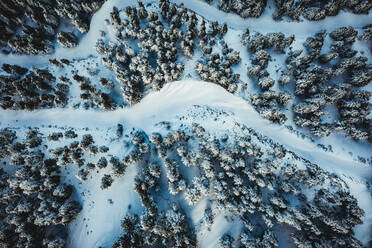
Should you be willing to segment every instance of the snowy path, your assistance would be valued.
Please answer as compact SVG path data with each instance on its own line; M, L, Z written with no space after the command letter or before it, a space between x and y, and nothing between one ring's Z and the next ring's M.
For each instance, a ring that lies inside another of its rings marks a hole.
M372 221L372 200L362 181L372 177L372 168L354 161L346 154L325 152L312 143L297 137L282 126L273 124L259 116L257 112L246 102L240 98L229 93L221 87L214 84L195 81L181 81L167 84L161 91L150 93L138 104L133 107L109 112L105 112L65 109L40 110L31 112L19 111L0 111L0 125L3 127L7 126L16 127L49 125L68 126L80 128L85 127L92 129L97 127L101 129L115 127L118 122L126 122L151 134L155 124L161 121L172 121L185 114L196 105L207 106L233 113L231 117L237 122L252 128L316 164L328 171L334 172L346 178L352 194L358 198L360 206L366 213L364 220L365 224L356 227L357 237L365 243L368 239L368 234ZM118 228L120 220L125 212L123 208L116 206L139 205L138 198L131 189L131 181L134 176L133 171L127 176L112 185L109 191L103 191L98 188L100 178L96 178L83 188L82 192L89 188L90 196L84 202L85 207L82 213L70 228L71 235L69 240L71 247L79 247L79 244L84 244L88 247L97 247L101 245L110 245L114 236L121 232ZM116 211L107 212L107 199L114 199ZM89 235L89 230L94 230L95 234ZM102 224L106 225L104 229L100 228ZM89 219L89 226L85 225ZM234 127L225 126L226 129Z
M259 116L257 112L244 100L227 92L222 88L214 84L189 81L168 83L161 91L149 94L138 104L130 108L107 112L102 112L90 110L62 109L40 110L31 112L19 111L8 111L0 110L0 127L16 127L48 125L69 126L79 128L85 127L102 129L113 128L120 122L125 122L151 133L155 123L162 121L172 121L185 114L196 105L203 105L221 109L234 114L230 116L237 122L253 128L258 132L267 136L326 170L342 175L347 182L353 195L358 198L359 205L366 213L364 224L355 227L356 237L365 243L369 241L372 219L372 200L370 194L366 189L364 181L372 178L372 168L353 160L347 152L352 151L356 154L371 156L372 146L368 144L361 144L342 138L331 136L324 140L332 144L334 153L325 152L309 141L301 139L289 131L283 126L273 124ZM96 177L88 183L80 186L80 190L89 191L84 201L84 207L82 212L70 227L69 247L88 247L109 246L120 232L120 221L125 213L124 206L131 204L134 208L140 205L138 197L132 189L132 180L135 174L134 170L128 172L126 176L115 181L113 185L109 190L103 191L99 188L100 177ZM289 22L285 21L275 22L271 17L273 9L266 8L260 19L243 19L235 14L223 12L201 0L170 0L178 4L184 2L185 6L210 21L226 22L232 31L228 40L242 55L245 51L240 42L239 33L246 28L264 33L273 32L282 32L287 35L296 34L296 39L294 45L294 50L300 47L303 40L321 29L331 30L344 26L352 26L358 29L371 21L371 15L356 15L341 11L339 15L317 22ZM57 46L55 54L48 56L6 55L0 54L0 64L4 63L17 64L21 66L47 66L49 58L81 59L95 54L94 46L101 30L105 31L110 39L115 35L104 25L104 19L108 18L114 6L122 9L129 5L137 5L136 1L108 0L97 13L93 16L88 34L84 36L76 48L68 49ZM107 207L107 199L114 199L114 205ZM158 0L143 0L143 4L156 3ZM206 239L201 243L211 246L211 240ZM368 46L364 55L370 57ZM86 233L94 229L93 235Z
M113 127L120 121L127 122L150 133L155 123L174 119L178 115L184 113L194 105L204 105L212 107L216 107L226 111L234 113L234 117L238 123L244 124L269 137L293 151L313 162L330 171L341 173L345 173L363 178L372 178L372 168L352 160L347 154L325 152L312 143L298 137L283 126L273 124L267 120L263 119L247 102L240 98L229 93L221 87L214 84L195 81L181 81L167 84L161 91L151 93L147 96L138 104L130 108L122 109L110 112L102 112L91 110L60 109L40 110L31 112L21 111L0 111L0 120L2 126L17 126L50 125L80 127L84 126L91 127ZM357 142L353 145L358 146Z
M302 40L318 31L322 29L331 30L345 26L352 26L359 30L371 21L371 14L365 15L357 15L348 12L342 11L336 16L327 18L317 22L312 22L305 20L301 22L278 21L274 21L271 16L273 12L273 8L266 8L262 16L257 19L254 18L244 19L233 13L226 13L213 6L212 6L201 0L172 0L171 2L178 4L184 3L185 7L204 17L206 19L210 21L226 22L229 28L236 30L243 30L247 28L264 33L275 32L282 32L287 35L295 34L297 41ZM90 25L90 30L82 39L77 47L73 48L64 48L58 45L54 54L50 55L22 55L12 54L8 55L0 54L0 62L15 63L21 66L39 66L48 64L48 59L53 58L59 59L64 58L70 59L79 58L83 58L95 53L94 46L101 30L105 31L111 38L115 35L104 25L104 20L109 17L114 5L119 9L123 9L127 6L137 6L137 1L110 0L105 2L101 8L92 18ZM156 0L141 0L145 5L159 2Z

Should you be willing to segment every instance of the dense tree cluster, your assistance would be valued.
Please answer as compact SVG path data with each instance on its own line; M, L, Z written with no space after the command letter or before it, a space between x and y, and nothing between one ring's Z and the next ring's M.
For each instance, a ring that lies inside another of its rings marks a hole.
M341 0L332 0L328 1L314 0L316 1L300 0L296 1L290 0L275 0L276 10L272 17L276 20L280 19L285 15L293 20L300 20L301 16L311 21L316 21L321 20L329 16L335 16L342 10L349 10L356 14L368 14L368 13L372 7L372 3L368 0L345 1Z
M252 53L252 66L248 67L248 76L258 80L258 84L261 90L265 91L272 87L275 82L270 76L266 69L271 58L271 56L268 51L270 50L274 52L285 53L285 49L291 45L294 40L294 36L285 37L284 33L269 33L265 35L258 33L251 35L249 29L246 29L242 37L242 43L246 45L249 52Z
M248 51L252 53L251 66L248 67L247 71L250 78L256 81L260 89L263 93L256 94L251 97L251 102L258 112L264 117L274 122L281 123L285 122L288 119L280 109L281 107L290 103L292 98L288 92L282 92L278 93L269 89L275 85L275 80L272 78L267 70L268 64L271 59L270 51L277 53L283 54L288 47L294 42L294 35L286 37L283 33L269 33L265 35L258 33L251 35L249 29L246 29L242 37L242 43L246 46ZM284 79L282 78L277 81L282 84Z
M237 14L243 18L256 18L260 17L264 10L267 4L267 0L218 0L218 8L223 11L226 12L232 12ZM204 0L209 3L213 2L213 0Z
M283 112L275 108L278 106L283 106L287 105L292 102L292 97L290 93L284 91L279 93L270 90L260 94L256 94L251 97L251 102L256 109L263 117L272 121L276 123L281 123L286 122L287 118Z
M234 238L228 234L224 234L219 240L218 247L221 248L233 248L234 246Z
M257 81L259 88L263 93L251 95L251 103L262 116L274 122L282 123L287 119L283 106L290 104L293 99L292 109L294 114L294 121L296 125L309 128L312 134L318 136L328 135L334 131L343 131L354 139L371 141L371 121L368 117L371 105L369 101L371 94L368 90L362 89L372 81L372 68L366 56L356 56L358 52L352 48L356 39L363 40L369 40L369 25L363 27L364 33L358 36L358 32L352 27L341 27L329 33L331 43L327 52L321 53L327 34L324 30L316 33L314 37L308 37L303 44L305 50L289 50L285 61L286 66L281 72L278 82L280 87L290 89L294 86L293 96L289 91L274 92L271 88L276 84L266 69L271 58L269 51L281 53L285 53L287 48L293 43L294 36L285 37L283 33L272 33L264 35L257 33L251 36L248 28L242 35L242 43L246 45L248 50L252 55L252 64L248 69L248 76Z
M159 213L151 213L150 210L146 210L140 217L135 214L128 214L122 221L121 226L124 232L115 243L112 247L115 248L121 248L132 247L136 248L149 247L196 247L195 237L191 236L189 232L191 231L187 220L187 217L181 208L175 203L174 202L167 210Z
M75 37L70 34L63 32L57 34L57 30L59 30L62 24L71 23L80 33L88 33L91 17L102 5L105 0L97 0L93 1L87 0L70 0L66 1L60 0L47 1L29 0L20 0L16 1L8 0L0 1L0 48L4 48L3 52L7 53L12 52L26 54L49 54L53 52L55 39L69 47L77 42ZM70 43L73 36L74 42Z
M153 156L157 156L152 151L159 148L149 141L152 140L157 144L163 141L160 134L155 133L149 137L143 131L134 131L131 136L132 144L141 151L135 160L131 159L132 154L123 159L127 163L136 163L139 168L139 172L135 179L134 189L139 195L145 209L141 216L134 214L128 214L123 220L121 225L124 230L124 234L117 240L113 247L149 247L154 246L191 247L196 247L196 237L191 227L187 216L176 202L173 203L169 202L169 206L163 210L158 206L155 192L159 192L160 188L160 182L162 171L161 165L155 161ZM186 183L183 179L178 168L178 162L165 156L163 161L169 186L169 191L173 196L186 189ZM166 151L173 146L175 142L188 139L184 132L173 133L164 138L164 143L161 149ZM145 149L140 148L145 146L149 147ZM148 162L150 159L154 162Z
M353 226L360 224L364 212L358 206L356 199L349 192L345 183L336 175L325 172L316 165L302 158L249 128L243 127L235 129L236 134L226 138L211 135L200 125L195 123L191 126L171 131L165 134L154 133L149 137L143 132L138 131L132 134L132 142L137 146L145 144L151 147L136 162L139 168L134 187L141 199L144 209L141 215L129 213L122 222L124 232L113 247L152 247L157 245L177 247L193 247L197 245L191 226L177 204L171 204L164 209L164 204L159 205L158 201L162 200L162 173L168 181L169 200L179 202L179 197L183 197L189 205L195 205L202 199L208 199L209 203L201 220L208 229L213 226L215 214L221 212L238 218L243 224L243 228L237 240L228 234L221 236L219 247L254 247L264 244L264 247L275 247L280 244L275 231L280 227L290 231L288 237L295 246L308 247L316 246L349 247L361 247L361 243L354 237ZM195 176L191 179L183 175L189 171Z
M204 80L222 84L227 88L228 84L237 81L239 75L233 75L229 66L238 63L240 59L239 54L223 44L223 55L218 63L216 56L221 56L217 54L211 55L212 47L216 45L216 41L227 33L227 24L218 25L218 22L211 22L207 30L205 19L200 21L200 17L186 8L182 4L178 6L166 0L159 0L158 11L150 11L139 1L137 7L128 7L123 11L127 18L122 18L118 9L114 8L107 23L113 31L117 39L113 42L107 42L105 37L98 39L96 45L96 52L102 56L102 63L114 72L117 80L120 84L123 97L128 104L134 104L140 101L149 89L157 90L161 89L165 83L178 80L184 71L184 66L181 60L181 56L188 59L193 57L197 48L201 49L204 55L210 55L209 59L200 62L196 69ZM106 80L101 82L106 85Z
M80 94L80 98L84 101L83 105L85 108L96 107L106 110L111 110L116 109L117 105L114 100L111 94L111 91L107 93L102 91L96 87L92 84L89 78L80 76L81 75L75 74L73 77L74 81L75 81L80 84L80 89L83 93ZM109 83L107 79L105 79L101 78L100 81L102 85L106 88L105 86Z
M228 46L226 42L223 40L223 36L227 33L228 29L226 22L220 26L218 22L211 22L207 30L205 19L200 22L200 28L197 28L197 22L193 26L193 30L188 32L193 34L190 38L199 45L199 47L203 54L201 58L195 65L195 70L204 81L212 82L218 84L231 92L235 92L237 88L237 84L241 75L237 74L234 74L231 67L239 63L241 59L239 53ZM222 51L220 52L213 52L213 49ZM189 57L193 55L191 53Z
M115 86L114 82L113 81L106 78L100 78L99 82L100 82L101 85L105 88L109 89L113 89Z
M2 68L5 74L0 75L0 105L2 109L23 110L34 110L40 108L64 107L68 104L69 85L62 81L58 81L48 69L44 69L34 68L31 70L15 65L3 64Z
M370 41L372 40L372 24L368 24L364 26L363 27L363 31L364 31L362 35L361 33L358 37L359 40L363 40Z
M240 62L239 52L235 51L228 47L226 43L222 42L223 50L221 55L217 53L213 53L209 55L204 55L200 61L196 63L195 68L201 78L206 81L211 82L218 84L226 89L232 93L236 91L240 76L239 74L234 74L232 70L231 66Z
M65 32L59 32L57 35L57 39L58 43L59 43L64 47L69 48L76 47L78 44L77 38L73 33Z
M97 146L91 134L84 134L82 137L80 142L75 140L68 145L62 147L58 147L49 150L50 155L57 160L57 165L62 166L72 164L76 165L80 168L76 176L79 180L83 181L87 180L90 173L96 169L101 169L107 167L108 162L105 156L100 157L98 155L103 153L107 153L109 149L105 146ZM73 130L67 130L64 134L65 139L74 139L78 137ZM96 163L89 162L85 159L89 156L90 157L98 157L98 159ZM46 138L50 139L58 135L58 137L62 138L62 133L53 133ZM104 180L108 181L108 178ZM112 158L110 162L114 159Z
M324 1L320 0L311 1L307 0L299 0L295 1L291 0L274 0L275 7L275 11L272 16L274 20L281 20L284 16L293 20L298 21L303 17L310 21L318 21L330 16L336 16L340 11L344 10L353 12L355 14L368 14L372 7L372 3L368 0L355 0L351 1L337 0ZM225 12L232 12L237 14L243 18L259 18L265 10L267 4L267 0L216 0L218 1L210 0L205 0L206 2L211 3L216 2L219 9Z
M101 189L106 189L112 185L113 181L112 177L110 175L106 174L102 177L101 184Z
M196 19L190 17L185 8L176 8L175 4L170 4L169 1L159 1L160 15L156 12L149 12L140 1L138 8L132 7L127 7L124 11L128 19L121 20L118 9L115 7L111 13L111 19L109 23L112 27L119 42L106 44L102 38L98 40L96 46L97 52L103 56L102 61L104 65L115 72L116 76L116 80L120 83L123 96L126 101L131 104L139 102L142 98L145 91L150 88L157 90L161 88L164 83L176 80L180 77L184 69L183 65L176 61L179 55L177 45L182 46L184 51L189 49L186 43L181 44L181 40L185 38L185 34L179 28L183 20L192 23ZM163 24L163 21L169 23L169 27ZM137 46L133 46L131 41L135 42Z
M291 51L286 60L287 67L282 71L282 75L279 80L281 84L289 84L294 80L294 87L295 103L292 108L295 115L294 120L297 126L308 127L313 134L318 136L327 135L334 131L344 131L353 138L359 140L372 140L371 133L371 120L367 118L370 112L370 106L369 99L372 93L360 88L369 84L372 79L372 66L367 63L367 57L360 56L356 57L357 51L353 50L352 45L357 38L358 32L351 27L342 27L329 33L332 42L330 46L330 51L322 54L321 52L326 35L325 31L318 32L315 36L307 38L304 44L306 52L302 50ZM328 106L333 106L337 111L337 115L331 114ZM330 120L324 122L325 116L330 117Z
M9 129L0 129L1 157L7 166L14 166L16 172L9 174L0 168L0 234L0 247L65 247L65 239L67 235L65 226L72 221L81 209L80 204L72 199L73 187L62 182L61 173L56 159L50 158L44 153L42 135L36 130L32 130L27 131L25 140L18 140L16 132Z

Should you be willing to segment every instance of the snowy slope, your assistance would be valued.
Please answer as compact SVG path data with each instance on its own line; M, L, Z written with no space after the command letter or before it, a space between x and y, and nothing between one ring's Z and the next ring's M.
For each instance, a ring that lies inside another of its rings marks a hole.
M372 199L364 184L365 180L372 178L372 168L352 160L348 154L325 152L314 144L300 138L283 127L273 124L259 116L257 112L245 101L214 84L196 81L182 81L168 84L160 91L149 94L138 104L131 108L108 112L100 112L77 110L41 110L34 112L15 113L11 112L1 112L2 126L24 126L56 124L63 126L79 127L83 125L92 130L98 127L103 131L112 128L118 123L128 123L125 125L137 127L149 133L156 130L155 124L162 121L169 121L177 123L198 122L198 118L203 118L199 111L195 117L180 121L180 117L189 115L196 111L194 105L207 106L229 114L220 121L206 123L208 130L214 132L231 131L235 123L241 123L249 127L283 145L288 149L319 165L323 169L336 173L348 181L352 194L359 199L360 206L366 213L363 225L357 227L356 232L358 238L364 242L368 242L368 232L372 224ZM132 167L126 176L115 181L112 187L103 192L99 187L102 170L98 176L80 186L75 182L79 192L84 192L83 203L84 207L82 212L70 227L70 237L71 247L94 247L111 245L114 239L120 232L119 223L130 203L134 208L140 206L139 200L132 187L135 171ZM216 219L218 231L212 233L218 237L221 231L230 228L228 223L222 224ZM210 243L211 236L202 237L201 243L210 244L201 247L213 247L214 243ZM113 204L109 204L108 199L112 199ZM204 114L208 117L208 111Z
M77 128L88 127L101 141L114 134L114 129L117 123L122 123L127 127L134 127L150 133L158 130L157 123L164 121L175 123L203 122L208 131L219 132L232 130L236 123L243 124L272 139L288 149L320 166L324 170L338 174L347 182L351 192L365 212L364 223L355 228L356 237L366 246L371 238L372 220L372 197L365 184L367 180L372 181L372 167L357 161L357 157L371 157L372 145L351 140L336 134L319 139L315 143L300 137L283 126L273 124L260 116L248 102L241 97L232 94L215 84L198 81L193 72L193 61L189 61L181 81L166 84L160 91L150 93L139 103L131 107L106 112L69 108L61 109L37 110L32 112L0 110L0 127L24 128L30 126L44 126L44 130L48 133L48 125ZM68 246L72 248L110 247L121 232L120 221L130 207L139 211L142 207L138 196L133 189L133 182L136 172L136 168L131 167L124 177L117 178L108 190L100 190L100 179L106 171L102 169L97 176L83 183L74 178L69 178L69 173L76 174L76 168L69 168L64 176L77 188L78 196L83 205L83 209L76 220L70 224ZM307 21L300 22L272 21L271 10L267 8L261 18L245 20L234 14L225 13L201 0L174 0L178 4L184 2L185 6L210 21L227 22L229 29L226 38L227 43L234 49L239 51L243 59L235 72L240 73L242 81L247 82L249 90L255 86L246 75L246 66L249 61L246 49L240 42L242 31L246 28L263 33L274 32L282 32L287 35L296 34L296 39L293 48L298 49L307 37L322 29L332 30L339 27L351 25L359 30L362 26L371 21L371 14L360 16L345 12L315 23ZM70 49L58 48L55 54L48 56L0 55L0 62L13 63L26 67L35 66L47 66L50 58L86 59L90 55L96 55L94 46L101 30L105 31L109 38L114 36L104 23L115 5L121 10L129 5L136 5L135 1L110 0L93 16L89 33L81 41L78 47ZM217 239L227 230L234 232L240 230L239 223L230 223L220 214L216 219L211 232L201 233L198 237L201 247L216 247ZM205 203L201 201L189 211L194 220L199 220ZM214 122L214 115L207 112L208 107L227 114ZM121 155L121 144L114 142L109 149ZM368 45L364 43L356 43L361 48L371 60ZM318 143L332 146L333 152L325 151L317 147ZM274 65L269 71L271 75L276 75ZM158 2L153 0L144 0L144 4ZM189 71L193 79L186 79ZM284 59L278 57L278 65ZM203 121L204 115L208 118L207 122Z
M355 174L367 178L372 178L372 168L352 160L348 154L341 151L332 153L326 152L316 147L316 144L310 143L298 137L282 126L274 124L269 121L264 119L244 100L226 91L221 87L211 83L196 81L184 81L168 83L161 91L151 93L147 96L138 104L132 107L109 112L103 112L68 109L39 110L30 112L1 111L2 126L55 124L71 126L78 125L83 125L89 127L107 126L112 127L121 121L130 123L131 125L142 129L150 133L155 124L162 121L173 120L176 116L180 116L194 105L203 105L220 108L233 114L232 118L236 119L239 123L243 123L250 127L284 145L290 149L298 152L311 161L318 159L318 157L325 157L330 156L328 163L328 169L336 171L341 171L345 170L349 173ZM359 149L360 155L368 155L369 147L362 146L350 142L351 146L355 145L354 149Z

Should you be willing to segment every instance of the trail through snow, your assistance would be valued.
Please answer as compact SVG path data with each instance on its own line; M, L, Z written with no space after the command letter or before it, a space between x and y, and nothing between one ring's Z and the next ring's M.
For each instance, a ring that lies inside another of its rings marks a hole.
M352 160L347 154L342 154L326 152L316 147L316 145L300 138L283 126L274 124L263 118L244 100L228 92L221 87L215 84L197 81L184 80L167 84L159 91L150 93L139 103L132 107L108 112L103 112L91 110L73 109L61 109L39 110L30 112L20 111L8 111L0 110L0 118L2 126L16 126L51 125L79 127L85 126L90 127L112 127L121 122L127 122L134 126L151 133L153 125L161 121L173 120L177 115L181 115L195 105L203 105L219 108L234 113L237 122L244 124L262 134L269 137L293 151L329 170L342 173L346 172L362 178L372 178L372 168Z
M138 104L132 107L109 112L75 109L61 109L39 110L33 112L0 110L0 125L14 127L50 125L97 128L114 128L118 122L124 122L151 133L155 124L161 121L174 120L191 110L196 105L207 106L220 109L232 114L232 118L237 122L247 126L283 145L290 150L318 165L328 171L334 172L346 179L352 193L357 198L361 208L365 211L364 224L355 227L356 237L366 244L370 238L370 232L372 225L372 199L365 186L361 181L372 178L372 168L353 160L345 151L357 151L362 155L371 154L372 146L342 139L345 143L340 144L340 139L334 139L336 146L333 153L323 151L314 144L295 135L283 126L273 124L263 118L245 101L237 96L230 94L224 89L214 84L195 81L181 81L166 84L161 91L150 93ZM130 203L134 208L140 205L138 197L132 189L132 180L135 174L135 169L129 171L125 177L116 180L108 190L102 191L99 187L101 177L96 177L86 185L82 186L88 195L84 200L84 207L82 212L70 227L70 236L68 242L68 247L109 247L120 232L120 220L125 214L125 207ZM243 19L234 13L225 13L201 0L172 0L179 5L183 1L186 7L210 21L226 22L233 35L228 39L240 45L239 33L246 28L263 33L276 32L282 32L287 35L295 34L298 45L307 37L322 29L330 31L339 27L351 25L359 30L364 25L370 22L371 15L356 15L342 11L336 17L328 17L324 20L317 22L304 21L300 22L274 21L271 17L273 9L266 8L260 19ZM94 46L101 30L105 31L110 39L115 37L104 23L104 19L108 18L114 6L122 9L129 5L137 5L136 1L108 0L93 17L90 26L90 31L82 39L76 48L68 49L59 47L53 55L45 56L13 55L0 55L0 63L17 64L21 66L46 66L49 58L81 59L95 54ZM205 247L214 247L214 237L208 236L201 243ZM111 198L115 201L112 206L107 207L107 198ZM156 0L142 0L144 4L156 3ZM226 228L225 223L220 222L220 230ZM85 226L89 218L89 227ZM227 125L226 129L233 128ZM89 230L94 230L93 235Z
M371 13L367 15L357 15L350 12L341 11L337 16L329 17L323 20L315 22L304 20L300 22L288 21L276 21L272 19L273 9L266 8L262 16L258 19L254 18L244 19L233 13L226 13L211 5L199 0L171 0L178 5L184 3L185 7L204 17L208 21L226 22L229 28L236 30L243 30L248 28L252 31L257 31L262 33L277 32L281 32L287 35L296 34L296 40L303 40L307 37L323 29L330 30L345 26L352 26L358 30L371 21ZM68 48L58 47L53 55L26 55L10 54L8 55L0 54L0 60L10 64L15 63L21 66L40 66L48 64L48 59L54 58L59 59L63 58L72 59L84 58L90 55L95 54L94 47L101 30L106 32L109 37L114 38L114 34L106 26L104 20L110 17L110 13L115 6L120 10L128 6L137 6L137 1L110 0L105 2L101 9L94 14L91 20L90 26L90 30L82 39L77 47L73 48ZM145 5L157 3L159 1L153 0L141 0Z
M197 105L213 107L231 113L236 122L247 126L283 145L288 149L317 164L325 170L333 172L350 179L349 187L353 195L364 198L359 203L366 213L364 220L365 224L357 226L356 230L360 230L359 234L356 232L358 238L364 242L368 240L367 234L372 222L372 200L363 184L359 182L372 177L372 168L352 160L348 155L327 152L323 151L314 144L300 138L282 126L273 124L263 118L244 100L228 92L221 87L215 84L197 81L180 81L167 84L159 91L151 93L140 102L132 107L109 112L101 112L92 110L68 109L39 110L31 112L19 111L0 111L1 126L19 127L48 125L69 126L79 128L85 126L93 129L98 127L102 129L115 127L117 123L128 123L132 126L142 129L148 133L152 132L155 124L161 121L175 121L181 116ZM75 222L71 225L69 243L71 247L81 247L81 243L86 247L98 247L102 245L112 245L113 237L117 237L120 232L120 220L126 212L125 206L129 204L139 205L138 196L134 195L131 183L135 174L134 170L124 177L116 181L108 191L103 191L98 187L100 178L96 178L83 188L88 189L90 197L85 199L83 211ZM107 198L115 199L115 205L107 207ZM90 226L86 227L84 219L91 219ZM94 234L90 235L89 230L94 230ZM226 125L226 129L233 128ZM212 237L206 237L207 241Z

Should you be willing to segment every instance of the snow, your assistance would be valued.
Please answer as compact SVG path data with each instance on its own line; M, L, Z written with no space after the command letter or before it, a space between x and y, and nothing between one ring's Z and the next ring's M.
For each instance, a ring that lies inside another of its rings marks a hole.
M356 15L349 12L341 11L337 16L329 17L323 20L317 22L313 22L306 20L300 22L286 21L275 22L271 17L272 12L266 8L262 16L257 19L254 18L244 19L233 13L226 13L213 6L208 4L204 1L198 0L189 0L185 1L179 0L170 1L179 4L184 3L185 6L199 15L210 21L227 22L229 29L240 30L248 29L263 33L276 32L280 31L287 35L296 34L296 40L303 40L307 37L317 32L321 29L331 30L345 26L352 26L359 31L365 25L370 22L371 14L365 15ZM0 54L0 62L4 62L28 67L33 66L39 66L47 64L49 59L53 58L60 59L62 58L71 59L83 58L95 53L94 46L97 40L100 36L100 30L105 31L110 37L114 37L113 33L105 25L104 20L110 17L110 13L115 5L120 10L128 6L136 6L136 1L109 0L105 2L101 8L94 14L91 20L89 32L84 36L77 47L71 48L56 47L55 53L51 55L34 55L36 56L11 54L8 55ZM158 2L155 0L143 0L144 5ZM365 46L367 52L369 46Z
M76 219L69 225L69 239L66 247L111 247L113 243L119 236L121 232L120 225L121 221L126 214L129 206L134 209L139 209L141 205L138 195L133 189L134 177L136 174L136 168L132 167L127 171L125 176L119 178L115 178L113 184L107 189L101 190L100 186L103 173L101 170L99 174L93 176L93 180L88 180L85 184L82 191L85 195L83 209Z
M150 93L139 103L129 108L106 112L100 112L92 110L59 109L41 110L37 110L32 112L12 111L0 111L1 124L13 126L26 125L24 126L56 124L61 125L95 127L112 127L121 122L127 122L135 127L140 128L149 133L151 133L153 126L157 123L163 121L168 121L174 119L177 115L181 115L194 105L204 105L221 109L228 112L234 113L233 117L238 123L242 123L271 138L275 141L300 154L311 161L316 162L327 161L324 164L325 168L337 172L345 172L365 178L372 178L372 168L358 162L352 160L349 155L343 152L337 153L331 153L323 151L314 144L302 139L298 137L283 126L278 125L260 117L258 113L244 100L228 92L221 87L215 84L205 82L189 80L168 83L159 91Z
M292 34L296 34L296 37L306 37L313 33L317 32L320 29L335 29L344 26L352 26L358 28L360 28L370 22L371 12L367 15L356 15L349 12L341 11L337 16L331 17L327 17L326 19L316 22L305 20L300 22L288 21L282 21L278 22L272 19L271 15L272 13L267 7L260 18L254 18L244 19L234 13L226 13L213 6L210 5L203 1L197 0L189 0L185 1L179 0L173 0L172 2L179 4L184 3L185 6L198 14L211 21L226 22L231 29L243 30L246 28L253 29L262 33L271 32L277 32L279 31L289 35Z
M132 107L109 112L103 112L68 109L41 110L29 112L0 111L1 126L26 126L56 124L60 126L67 126L78 127L85 126L92 130L98 127L102 129L115 127L117 123L126 123L130 126L140 128L149 133L154 132L155 124L161 121L179 121L180 116L187 115L197 105L211 107L225 112L229 115L224 117L224 126L217 126L211 123L211 127L206 126L207 130L211 129L232 130L234 123L240 123L252 128L258 132L271 138L288 149L319 165L323 169L336 173L341 176L351 178L348 184L353 195L359 199L363 196L359 203L366 213L363 225L356 227L362 232L356 234L364 243L368 238L365 233L372 222L371 218L372 210L372 199L363 188L363 181L372 178L372 168L353 160L348 154L325 152L309 141L301 139L284 127L273 124L259 116L257 112L245 101L215 84L189 80L185 80L167 84L160 91L151 93L144 98L141 102ZM115 179L113 186L103 192L100 188L100 179L104 172L100 172L100 176L94 177L88 184L84 185L82 191L91 193L83 199L83 211L71 226L70 247L93 247L104 246L114 241L113 236L118 236L120 219L125 214L128 204L139 206L138 198L131 187L135 170L128 173L124 178ZM224 229L225 225L220 224L215 226L217 234ZM84 218L89 221L88 227L85 228ZM107 199L112 199L113 205L107 204ZM85 234L90 230L94 232L90 234ZM211 239L207 235L206 240ZM210 241L202 241L206 244Z
M32 112L0 110L0 126L20 128L29 126L54 125L62 127L88 128L101 135L112 135L112 130L118 122L141 129L149 133L153 132L158 122L169 121L182 123L180 118L194 113L196 117L184 120L188 122L197 121L203 117L198 115L197 106L208 107L225 112L222 122L208 122L206 128L210 130L232 130L235 123L241 123L272 139L292 151L318 165L325 170L337 173L346 181L352 194L357 198L361 208L365 211L364 224L355 227L356 237L366 244L370 239L370 231L372 227L372 198L365 185L365 180L372 180L372 167L356 161L357 156L366 157L371 156L372 145L347 139L338 133L316 140L324 145L332 145L333 152L326 152L319 148L317 144L301 138L289 131L286 127L274 124L264 119L241 97L232 94L215 84L186 79L190 75L193 79L196 75L193 69L194 60L187 61L183 80L166 84L160 91L150 93L140 103L128 108L105 112L69 108L61 109L37 110ZM115 179L113 185L105 190L100 190L101 176L108 172L102 169L97 175L82 184L76 179L70 179L77 189L79 195L84 192L80 199L83 203L83 209L76 220L69 226L69 233L68 247L109 247L120 234L120 222L131 204L131 211L140 211L141 205L138 196L133 190L133 181L137 168L128 168L126 175ZM224 39L232 48L240 52L243 61L233 69L235 73L240 73L242 81L248 85L248 92L256 86L246 75L246 68L249 62L249 55L240 41L241 32L247 28L261 33L282 32L287 36L293 34L297 35L292 49L301 49L303 40L322 29L329 31L344 26L352 26L358 30L371 21L371 13L367 15L357 15L342 11L336 16L317 22L310 22L306 20L301 22L275 21L271 18L272 10L266 9L262 17L258 19L243 19L234 13L225 13L201 0L173 0L178 4L184 2L185 6L210 21L227 22L229 30ZM135 5L136 1L110 0L93 16L88 34L84 36L76 48L68 49L58 46L54 54L48 56L0 55L0 63L16 64L27 67L47 65L50 58L85 59L90 55L95 54L94 46L101 30L107 33L108 38L115 38L111 30L103 23L115 5L121 10L129 5ZM233 234L238 232L240 228L239 223L229 222L221 215L217 215L211 232L202 232L198 237L201 247L216 247L218 237L228 230ZM191 211L192 221L197 222L202 217L200 212L206 202L200 202ZM364 51L364 56L371 58L367 42L356 41L355 46ZM283 64L281 56L275 56L276 62L271 61L268 69L271 76L276 75L274 64ZM121 144L115 142L109 150L120 153ZM155 0L145 0L144 4L155 3ZM104 130L107 134L100 134L99 130ZM80 71L84 68L76 68Z

